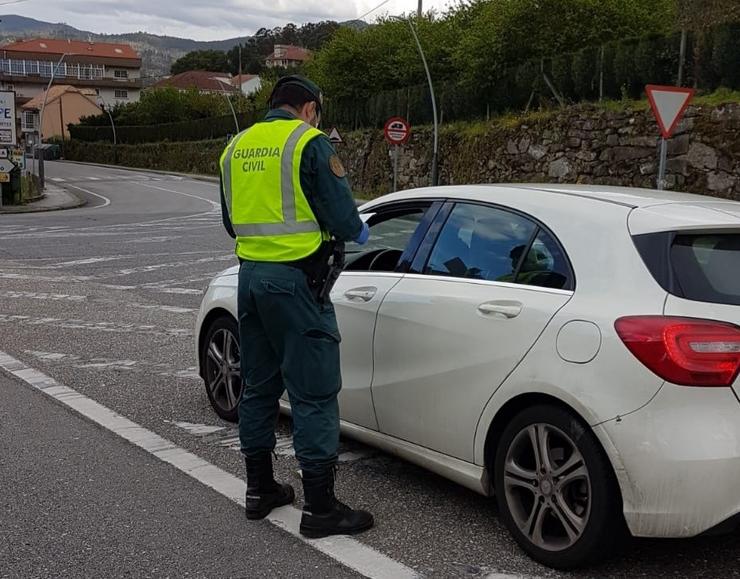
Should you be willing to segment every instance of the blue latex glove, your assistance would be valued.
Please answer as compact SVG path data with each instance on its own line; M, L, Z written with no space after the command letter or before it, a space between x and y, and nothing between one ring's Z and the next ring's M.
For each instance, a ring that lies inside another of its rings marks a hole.
M363 245L367 243L370 233L369 227L367 223L363 223L363 227L360 234L354 241L360 245Z

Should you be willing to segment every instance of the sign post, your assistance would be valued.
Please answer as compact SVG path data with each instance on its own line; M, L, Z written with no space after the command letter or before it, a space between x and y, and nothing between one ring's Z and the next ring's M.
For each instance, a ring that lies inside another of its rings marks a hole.
M0 146L7 147L15 147L17 143L16 112L15 99L15 91L0 91Z
M399 147L409 141L411 134L411 126L406 120L400 117L392 117L386 123L384 129L384 134L387 141L393 148L393 192L397 191L398 177Z
M663 190L666 184L665 179L667 160L667 141L672 135L676 127L683 116L696 91L692 89L669 86L647 85L646 92L661 133L661 143L657 184L658 190Z

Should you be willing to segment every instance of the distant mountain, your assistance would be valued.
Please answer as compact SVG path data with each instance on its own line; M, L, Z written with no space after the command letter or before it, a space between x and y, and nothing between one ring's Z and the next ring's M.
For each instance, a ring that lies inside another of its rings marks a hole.
M5 44L12 41L35 36L54 38L80 40L91 40L101 42L118 42L130 44L138 51L142 58L142 71L146 84L151 84L161 77L167 75L173 62L188 52L196 50L216 50L227 51L240 43L245 42L251 37L247 36L215 41L199 41L183 38L156 35L143 32L120 34L99 34L78 29L63 23L51 23L16 15L2 15L0 19L0 43ZM364 21L352 20L340 25L360 29L368 26Z

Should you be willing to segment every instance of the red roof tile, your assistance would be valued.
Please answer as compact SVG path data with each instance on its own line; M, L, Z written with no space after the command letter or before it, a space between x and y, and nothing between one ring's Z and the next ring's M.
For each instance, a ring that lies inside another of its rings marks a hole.
M60 55L66 53L70 55L85 55L108 58L131 59L140 59L139 55L130 45L107 43L49 39L35 39L16 42L0 47L0 50L12 52L31 52Z
M301 47L290 45L275 45L274 51L267 59L268 61L277 60L284 60L299 61L303 62L309 60L312 54L310 50Z

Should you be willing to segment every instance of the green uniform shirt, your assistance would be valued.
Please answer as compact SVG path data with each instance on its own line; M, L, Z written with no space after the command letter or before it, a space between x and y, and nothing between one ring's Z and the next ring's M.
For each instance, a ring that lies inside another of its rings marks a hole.
M305 148L301 161L300 170L301 186L321 228L340 241L353 241L360 235L363 225L358 213L348 181L346 177L336 177L330 165L330 160L336 153L328 137L322 136L311 140ZM223 183L221 183L221 202L224 227L232 238L236 238L225 202ZM273 109L266 115L265 122L281 119L291 120L297 118L292 113L281 109Z

